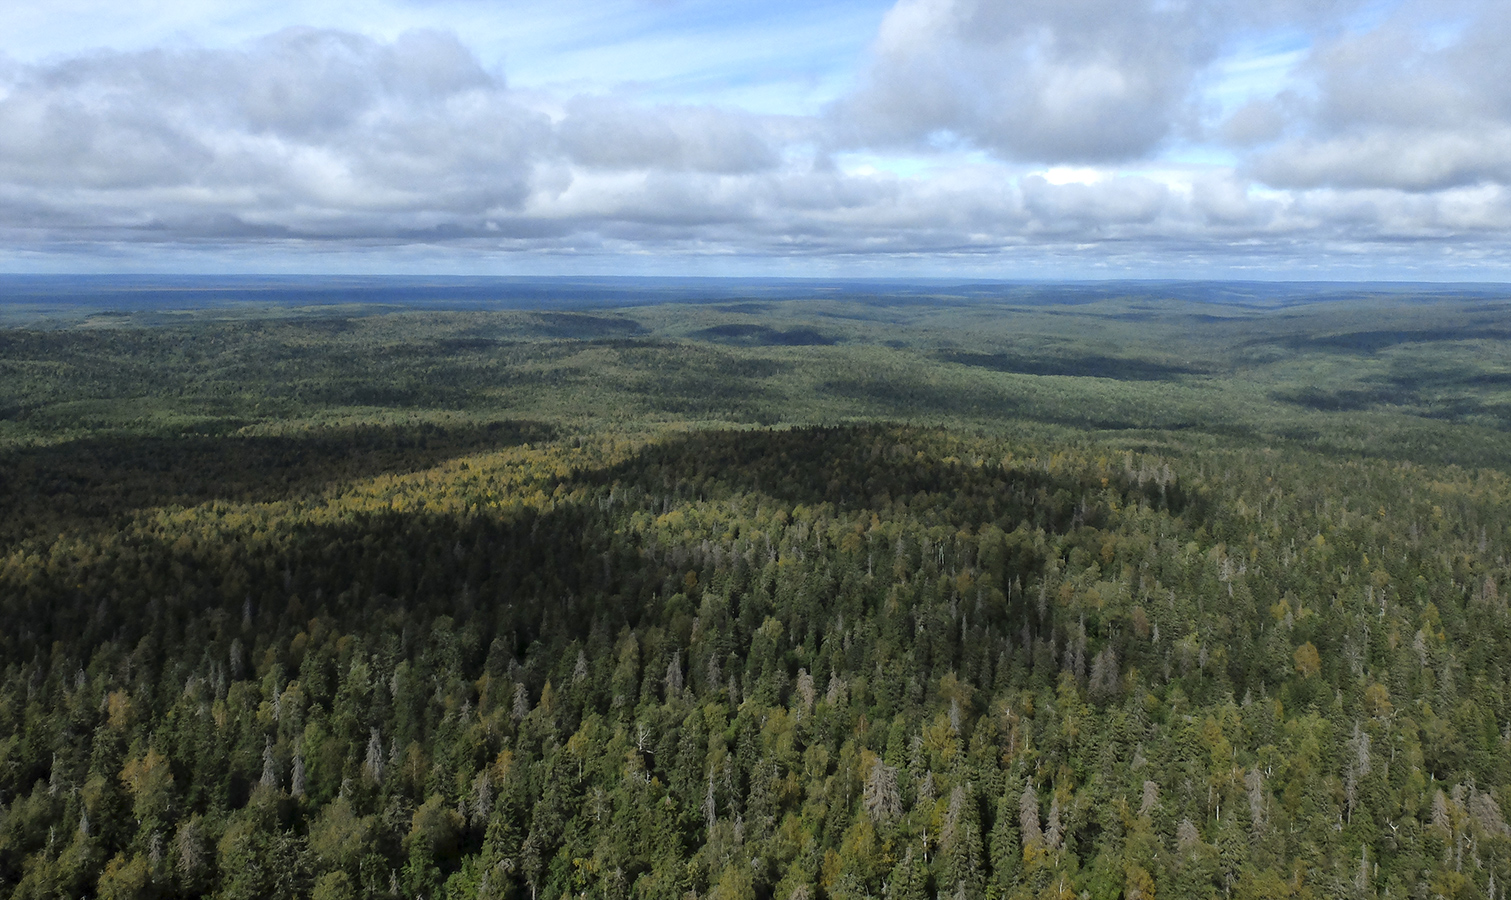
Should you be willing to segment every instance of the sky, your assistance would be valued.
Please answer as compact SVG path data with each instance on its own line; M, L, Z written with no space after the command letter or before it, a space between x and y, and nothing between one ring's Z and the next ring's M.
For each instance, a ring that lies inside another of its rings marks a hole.
M1067 278L1204 278L1507 281L1511 271L1511 4L1500 0L692 0L91 0L0 1L0 272L288 272Z

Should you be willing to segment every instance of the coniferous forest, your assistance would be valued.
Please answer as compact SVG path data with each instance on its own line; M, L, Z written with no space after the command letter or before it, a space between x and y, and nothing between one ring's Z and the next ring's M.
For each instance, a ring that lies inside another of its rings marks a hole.
M908 898L1504 898L1511 880L1511 342L1504 298L1433 296L1181 298L1148 287L1117 296L903 296L622 304L563 312L344 306L119 312L56 307L11 316L0 339L0 897Z

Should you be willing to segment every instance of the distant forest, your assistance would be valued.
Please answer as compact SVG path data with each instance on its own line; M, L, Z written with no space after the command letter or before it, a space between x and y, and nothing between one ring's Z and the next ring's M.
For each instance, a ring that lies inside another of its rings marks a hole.
M286 305L112 309L37 301L0 333L0 897L635 898L1505 898L1511 877L1511 302L1478 293L1418 297L1405 290L1237 299L1127 286L1096 296L904 292L878 297L735 297L563 309L453 309Z

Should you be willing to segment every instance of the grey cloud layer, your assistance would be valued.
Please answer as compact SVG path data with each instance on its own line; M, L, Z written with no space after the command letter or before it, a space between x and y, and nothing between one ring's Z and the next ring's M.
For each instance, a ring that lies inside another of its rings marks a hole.
M454 37L430 33L408 34L389 45L348 34L293 29L239 51L191 50L99 55L13 71L0 100L0 175L8 198L53 207L64 221L76 210L97 226L162 226L187 221L236 221L276 230L342 235L382 227L384 218L519 207L533 190L532 167L551 137L550 119L517 103Z
M1197 85L1206 68L1236 35L1279 24L1302 29L1330 24L1362 4L1353 0L994 0L900 0L885 19L859 90L831 107L838 140L864 146L879 144L920 145L952 137L1006 159L1045 163L1122 161L1143 158L1174 135L1195 129L1200 116Z
M1410 10L1359 34L1327 28L1356 3L1183 3L1178 0L901 0L888 16L856 89L819 117L772 117L706 106L646 106L615 96L555 98L513 88L450 34L415 31L388 44L346 33L293 28L233 50L184 49L93 54L37 66L0 62L0 245L39 250L111 245L448 246L486 251L707 253L785 256L1072 253L1152 259L1208 254L1261 260L1376 247L1407 259L1466 249L1505 262L1511 200L1511 66L1496 51L1511 34L1511 14L1489 4L1463 3L1469 28L1425 38ZM1279 24L1317 29L1318 47L1299 71L1300 89L1255 99L1221 122L1202 105L1198 90L1233 33ZM1239 164L1159 173L1158 149L1175 139L1224 141L1239 152ZM910 178L857 166L847 153L909 149L927 155L943 146L933 170ZM1042 165L1116 164L1105 177L1062 183Z
M639 110L608 98L578 97L569 101L558 131L558 144L571 161L588 166L616 169L690 170L729 173L751 172L772 169L782 161L776 148L760 132L760 124L752 117L711 108L664 107L652 110Z
M1240 114L1251 120L1266 120L1269 127L1252 128L1251 142L1263 145L1251 160L1250 170L1265 183L1282 188L1383 188L1417 192L1511 182L1511 53L1511 5L1492 1L1478 4L1408 4L1394 19L1367 33L1342 36L1318 46L1304 70L1314 88L1309 96L1294 93L1249 107ZM1241 134L1253 124L1240 121L1233 130Z
M1105 161L1141 157L1166 137L1185 114L1192 76L1214 50L1197 25L1197 15L1182 5L1146 0L1024 0L1010 4L988 0L901 0L884 21L862 89L833 108L844 137L862 146L879 143L918 144L944 131L1007 158L1034 161Z

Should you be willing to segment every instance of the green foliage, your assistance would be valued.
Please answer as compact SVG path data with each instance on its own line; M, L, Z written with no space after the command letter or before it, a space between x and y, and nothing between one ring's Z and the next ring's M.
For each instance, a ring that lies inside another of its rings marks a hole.
M51 431L8 446L0 545L0 893L7 896L648 898L1043 897L1497 896L1511 878L1511 608L1511 478L1497 468L1463 469L1407 447L1336 455L1354 412L1312 411L1331 436L1310 448L1242 435L1070 433L1064 409L1055 428L913 427L882 423L768 429L651 427L639 406L590 422L540 403L536 423L500 420L482 401L465 416L316 426L313 418L229 434L172 435L153 423L107 435ZM520 361L610 359L647 398L766 414L769 395L844 359L877 362L844 375L882 409L949 395L953 378L1040 379L1019 348L956 347L948 365L898 362L911 351L809 341L801 327L838 340L839 326L782 321L709 333L721 343L685 352L654 309L619 316L639 327L542 318ZM1094 402L1132 416L1150 384L1199 395L1215 361L1132 362ZM1406 328L1406 340L1276 341L1289 352L1385 356L1412 342L1460 340ZM263 336L324 346L293 323L262 324ZM843 408L821 393L772 420ZM982 405L1013 381L971 381ZM1026 404L1092 391L1077 380ZM714 313L701 309L678 329L715 328ZM395 326L376 320L352 326L371 336ZM446 352L491 354L493 345L456 345ZM121 340L169 342L151 330ZM1073 349L1051 346L1064 372Z
M74 321L79 311L0 330L0 447L82 441L58 461L125 439L158 438L133 468L173 469L199 458L185 480L192 486L221 474L204 470L204 444L187 454L160 439L197 435L309 437L352 427L439 425L454 432L507 415L583 431L642 431L670 424L818 424L880 418L1073 439L1086 433L1121 445L1293 447L1440 464L1511 466L1503 434L1511 424L1511 339L1506 298L1463 289L1422 297L1352 292L1317 303L1303 291L1286 303L1214 289L1205 302L1153 285L1125 292L942 288L937 293L742 304L680 303L588 312L405 311L391 307L229 308L176 313L112 311ZM248 447L253 466L300 466L283 445ZM18 480L28 486L67 483L78 471L31 470L23 456ZM150 450L166 447L176 460L152 464Z

